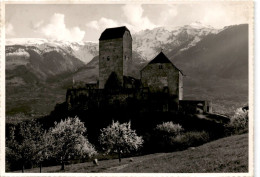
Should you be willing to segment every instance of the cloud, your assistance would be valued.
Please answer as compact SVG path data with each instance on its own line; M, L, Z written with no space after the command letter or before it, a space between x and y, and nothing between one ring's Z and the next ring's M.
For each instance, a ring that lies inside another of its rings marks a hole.
M49 24L42 26L43 22L39 22L38 24L35 24L35 27L40 29L38 30L46 37L53 40L57 40L76 41L82 41L85 35L85 31L82 30L78 27L67 28L65 24L64 18L65 18L64 14L55 13L51 18Z
M134 31L138 31L146 29L152 29L156 27L158 27L150 21L148 17L143 15L144 9L143 9L141 4L128 4L122 7L122 8L124 15L125 15L130 26L131 29L132 27Z
M203 12L203 16L201 20L202 23L208 24L218 28L223 28L221 27L235 24L248 23L248 10L245 5L241 4L236 4L235 2L231 4L225 3L227 4L205 4L203 8L202 6Z
M37 30L38 28L39 30L40 26L42 26L44 22L43 20L42 20L34 24L33 25L33 29Z
M112 27L119 26L119 22L118 22L114 20L102 17L102 19L101 17L98 21L96 20L90 21L90 22L86 24L86 26L97 30L103 30L103 29Z
M11 23L7 23L5 27L5 34L8 36L14 36L15 34L13 26Z
M107 28L121 26L127 26L131 31L136 32L147 29L152 29L156 27L158 27L150 21L149 18L143 15L144 10L140 4L136 5L128 4L126 5L124 5L121 10L122 10L123 14L126 18L126 21L122 22L123 21L118 21L111 19L103 17L98 20L93 20L86 24L86 26L92 29L97 30L103 30Z
M159 24L163 26L167 26L167 25L171 26L172 24L172 20L178 15L178 11L176 6L170 4L170 5L167 6L160 14L160 19L159 17L160 21Z

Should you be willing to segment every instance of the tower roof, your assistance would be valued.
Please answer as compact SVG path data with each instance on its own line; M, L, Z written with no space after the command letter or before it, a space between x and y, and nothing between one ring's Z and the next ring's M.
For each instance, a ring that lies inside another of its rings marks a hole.
M169 63L178 70L180 71L182 75L184 75L183 72L174 65L163 52L160 52L155 58L148 63L149 66L149 64L164 63ZM143 67L142 71L144 69Z
M163 52L160 52L154 59L149 62L149 64L158 63L172 63L164 54Z
M126 30L127 31L130 33L130 32L126 26L121 26L123 27L109 28L105 29L102 33L99 39L100 40L106 40L111 39L122 38Z

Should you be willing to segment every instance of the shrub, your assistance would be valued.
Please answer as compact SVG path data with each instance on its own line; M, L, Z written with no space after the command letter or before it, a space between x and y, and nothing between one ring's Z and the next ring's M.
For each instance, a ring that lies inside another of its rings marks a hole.
M196 131L184 132L184 130L181 125L177 124L175 124L172 122L165 122L156 126L153 138L151 141L150 145L152 145L151 148L152 148L156 147L155 151L163 151L165 152L178 150L182 150L192 146L196 146L200 145L209 141L210 139L209 133L205 131Z
M236 110L234 115L231 117L230 122L228 126L229 129L231 129L231 133L238 134L244 133L248 132L248 111L244 110L240 108Z
M179 150L186 149L186 148L200 145L210 141L210 138L209 133L208 133L204 131L199 132L197 131L190 131L192 132L187 132L180 135L178 135L175 137L171 137L169 143L173 150Z
M157 151L171 151L170 139L177 136L181 134L184 130L180 124L175 124L172 122L163 122L162 124L158 124L154 130L154 134L152 137L151 141L153 141L150 143L151 145L150 149L151 148L155 149Z
M181 125L177 124L175 124L172 122L163 122L163 123L156 126L155 130L156 130L164 134L171 135L169 136L174 136L178 135L184 130Z

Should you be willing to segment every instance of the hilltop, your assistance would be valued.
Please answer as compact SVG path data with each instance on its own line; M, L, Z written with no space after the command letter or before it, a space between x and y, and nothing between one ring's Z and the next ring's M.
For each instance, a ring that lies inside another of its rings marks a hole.
M132 76L139 78L139 71L162 49L167 56L177 67L181 69L186 76L184 79L184 99L205 99L213 102L213 111L224 114L232 114L233 110L241 106L248 101L248 25L242 25L230 26L220 30L207 26L196 23L172 29L160 28L142 31L133 35L133 64L129 69ZM8 39L6 45L6 108L8 120L12 117L19 117L21 113L28 117L36 117L49 114L54 108L57 103L61 103L65 101L66 89L72 85L72 81L85 83L88 82L96 82L98 75L98 43L89 42L79 43L72 43L61 41L50 41L42 39Z

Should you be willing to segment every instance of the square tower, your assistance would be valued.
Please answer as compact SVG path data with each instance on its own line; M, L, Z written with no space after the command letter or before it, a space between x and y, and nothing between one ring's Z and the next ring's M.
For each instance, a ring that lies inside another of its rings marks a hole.
M123 76L127 76L128 74L127 68L129 67L126 65L132 61L132 39L130 31L124 26L123 27L109 28L106 29L101 35L99 39L99 87L100 89L104 89L107 81L109 77L112 73L115 73L119 81L121 86L123 86Z
M176 98L176 102L183 99L183 75L182 71L177 68L164 54L163 52L160 52L157 56L146 65L141 71L141 80L144 87L148 87L151 93L163 92L167 89L169 93L170 96L175 96Z

